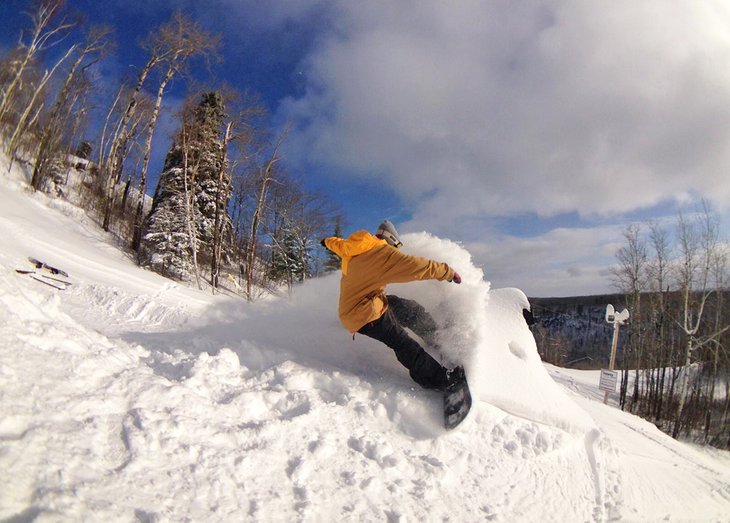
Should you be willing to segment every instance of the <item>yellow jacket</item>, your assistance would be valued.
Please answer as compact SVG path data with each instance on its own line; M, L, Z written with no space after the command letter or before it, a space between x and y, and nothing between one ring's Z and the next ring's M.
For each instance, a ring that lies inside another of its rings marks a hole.
M339 317L344 327L354 333L366 324L379 318L384 314L388 306L385 294L385 285L389 283L401 283L427 279L452 280L455 272L446 264L415 256L407 255L366 231L360 230L346 239L331 237L325 239L325 245L342 259L342 277L340 286Z

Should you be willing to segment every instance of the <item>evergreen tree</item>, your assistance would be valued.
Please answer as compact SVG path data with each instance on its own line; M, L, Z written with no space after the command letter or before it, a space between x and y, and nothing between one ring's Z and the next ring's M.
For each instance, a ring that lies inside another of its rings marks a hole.
M224 238L230 238L231 220L225 210L231 195L231 184L222 148L221 135L226 116L222 97L217 91L203 94L199 104L188 114L184 114L182 126L167 157L153 200L152 208L146 220L140 251L140 262L164 274L183 279L189 278L194 268L193 251L200 258L211 258L214 246L216 213L223 209L222 229Z
M312 256L308 238L303 233L301 228L284 216L284 225L272 237L272 246L271 261L269 269L269 278L276 282L286 282L290 288L295 282L301 282L311 276L311 266Z
M231 182L222 148L222 133L226 116L222 96L217 92L205 93L195 112L195 127L192 132L190 158L197 167L195 181L195 209L201 255L207 259L211 258L214 248L216 213L218 208L226 209L232 193ZM230 237L231 221L228 214L224 212L224 237ZM220 172L225 173L219 185Z
M181 145L176 143L166 156L164 168L159 180L153 200L152 208L147 220L140 251L140 260L142 264L150 267L162 274L185 280L191 275L193 267L186 221L185 184Z

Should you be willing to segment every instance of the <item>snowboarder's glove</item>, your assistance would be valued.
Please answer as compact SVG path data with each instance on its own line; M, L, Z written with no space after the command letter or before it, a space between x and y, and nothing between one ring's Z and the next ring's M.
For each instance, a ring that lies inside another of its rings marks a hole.
M327 248L326 244L325 239L322 239L320 242L321 246L325 248Z
M459 284L463 281L462 280L460 276L457 272L454 272L454 274L451 280L453 282L457 284Z

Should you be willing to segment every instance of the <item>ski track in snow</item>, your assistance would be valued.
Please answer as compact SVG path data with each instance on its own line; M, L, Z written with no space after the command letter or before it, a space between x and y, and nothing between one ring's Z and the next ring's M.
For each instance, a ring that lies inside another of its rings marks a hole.
M336 277L307 283L291 299L251 305L227 297L206 295L136 268L66 203L46 207L44 196L31 197L0 183L0 232L8 243L0 255L0 506L0 518L15 521L536 521L723 521L730 512L730 463L667 437L645 421L586 398L588 388L561 369L545 370L519 313L525 297L517 290L490 290L482 281L463 249L425 235L409 235L407 244L420 253L441 252L467 277L462 287L433 282L399 288L399 292L446 311L445 301L461 295L462 302L443 328L454 335L448 359L463 358L476 396L472 412L459 428L448 433L442 428L441 395L415 388L389 352L359 335L354 341L336 324ZM69 271L73 286L59 293L15 272L30 254ZM466 312L481 302L484 314Z

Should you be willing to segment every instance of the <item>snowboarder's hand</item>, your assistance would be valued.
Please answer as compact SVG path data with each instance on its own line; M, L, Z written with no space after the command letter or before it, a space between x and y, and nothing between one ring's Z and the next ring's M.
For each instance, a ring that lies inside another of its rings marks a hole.
M322 239L320 242L321 246L325 248L327 248L326 244L325 239Z
M460 276L457 272L454 271L454 274L451 281L457 284L459 284L463 281L462 280Z
M525 320L528 326L531 326L536 323L533 315L531 311L526 308L523 308L522 312Z

